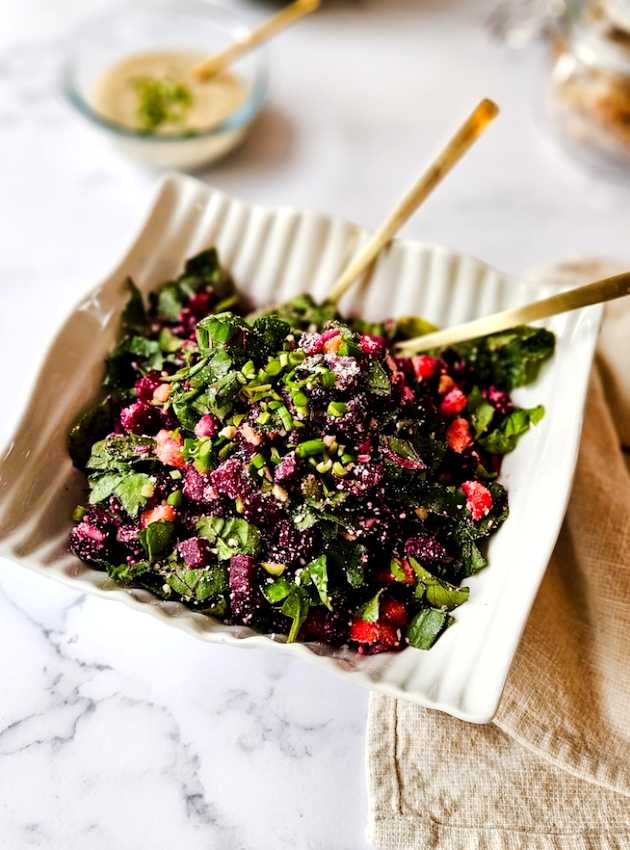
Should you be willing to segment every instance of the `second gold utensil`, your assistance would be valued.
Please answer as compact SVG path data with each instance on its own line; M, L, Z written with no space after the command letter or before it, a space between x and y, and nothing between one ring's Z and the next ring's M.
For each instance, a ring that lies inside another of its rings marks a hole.
M630 271L565 291L526 305L492 314L463 324L410 339L397 344L397 352L407 356L436 348L444 348L465 341L501 331L566 312L630 295Z

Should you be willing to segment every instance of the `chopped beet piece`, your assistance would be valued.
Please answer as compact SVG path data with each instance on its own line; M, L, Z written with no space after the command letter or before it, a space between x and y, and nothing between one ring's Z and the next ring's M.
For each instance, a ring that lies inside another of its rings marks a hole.
M135 388L137 397L139 401L150 402L153 398L153 393L162 382L160 374L156 371L151 371L136 381Z
M199 438L212 437L214 436L218 429L217 422L213 416L209 415L204 415L199 420L196 425L194 430L195 436Z
M262 596L255 582L255 561L252 557L244 555L238 555L230 558L229 569L229 583L231 616L234 622L250 625L252 624L261 605Z
M482 394L487 401L494 406L498 413L502 415L507 415L514 407L508 392L491 385L488 387L483 389Z
M453 560L442 543L433 536L429 534L419 534L409 538L405 541L404 548L405 555L415 558L423 564L447 564Z
M158 409L142 401L138 401L122 409L120 413L120 422L123 429L127 432L137 434L154 434L161 427L162 421Z
M187 565L193 568L205 566L209 562L211 554L208 541L202 538L196 537L192 537L178 543L177 549L179 554Z
M244 496L251 490L252 484L241 461L236 458L231 458L225 461L210 474L210 479L213 487L216 492L227 496L233 499Z
M294 452L291 452L284 456L281 461L276 467L274 473L274 480L280 483L289 481L295 478L298 466L297 458Z

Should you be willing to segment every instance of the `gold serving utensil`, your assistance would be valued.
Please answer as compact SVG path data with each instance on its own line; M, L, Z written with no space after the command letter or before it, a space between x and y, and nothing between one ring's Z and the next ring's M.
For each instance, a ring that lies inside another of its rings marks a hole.
M192 73L202 80L206 80L220 72L245 53L269 39L274 35L302 17L316 11L319 7L322 0L296 0L252 30L243 37L216 54L205 59L193 67Z
M480 136L489 123L497 116L500 108L490 99L483 99L464 122L437 157L414 184L377 231L352 260L332 287L327 301L336 305L356 279L369 268L381 251L386 247L397 232L450 171L463 155Z
M402 199L377 231L350 262L332 287L326 302L336 305L350 287L371 265L379 254L389 243L396 233L449 172L464 154L480 136L486 127L499 114L499 107L490 99L483 99L459 128L444 148ZM249 316L253 319L273 313L280 305L267 305L257 309Z
M506 310L446 329L433 332L397 343L396 347L397 353L407 356L432 349L448 347L469 340L509 329L566 312L630 295L630 272L626 272L568 290L523 306Z

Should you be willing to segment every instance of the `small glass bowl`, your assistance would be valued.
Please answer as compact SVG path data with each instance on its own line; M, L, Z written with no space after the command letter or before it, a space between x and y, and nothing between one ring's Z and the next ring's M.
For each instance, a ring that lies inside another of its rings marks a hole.
M154 134L132 129L111 120L95 111L89 100L90 89L101 74L122 59L132 54L157 50L191 50L210 55L247 34L248 28L227 9L199 0L135 0L110 8L107 12L85 19L71 35L66 46L66 58L62 68L62 86L64 95L73 107L94 126L109 136L119 149L132 158L161 169L196 169L222 157L242 140L248 127L263 105L268 90L268 69L265 51L259 48L246 54L229 68L245 82L248 94L245 102L222 122L206 129L191 130L165 135Z
M590 164L609 170L616 171L621 168L626 174L630 161L630 30L620 29L604 11L618 9L612 2L605 6L595 0L569 0L562 30L556 35L554 57L548 100L549 112L554 126L559 132L559 137L571 151Z

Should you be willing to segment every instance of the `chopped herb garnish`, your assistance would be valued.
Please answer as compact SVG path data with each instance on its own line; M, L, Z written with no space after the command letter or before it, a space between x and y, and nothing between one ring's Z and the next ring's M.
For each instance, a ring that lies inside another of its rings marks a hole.
M190 88L180 82L168 77L160 79L154 77L145 76L134 78L132 81L138 100L136 112L139 128L148 132L154 131L165 124L183 124L193 103L193 97Z

